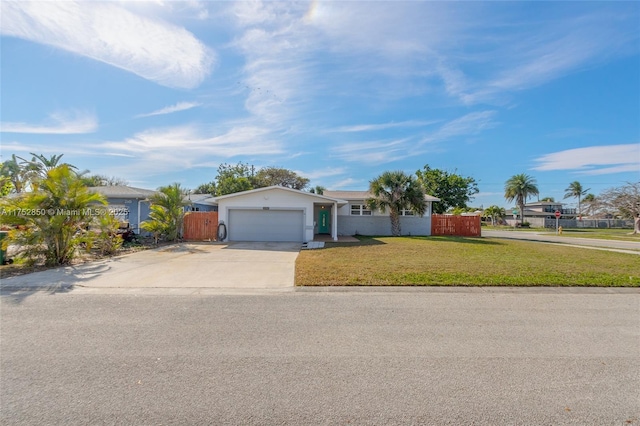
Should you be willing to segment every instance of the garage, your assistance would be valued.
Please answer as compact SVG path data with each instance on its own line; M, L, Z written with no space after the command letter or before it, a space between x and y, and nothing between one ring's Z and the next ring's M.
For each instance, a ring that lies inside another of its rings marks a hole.
M269 209L230 209L228 217L229 234L227 238L231 241L262 241L285 242L303 242L304 222L303 210Z

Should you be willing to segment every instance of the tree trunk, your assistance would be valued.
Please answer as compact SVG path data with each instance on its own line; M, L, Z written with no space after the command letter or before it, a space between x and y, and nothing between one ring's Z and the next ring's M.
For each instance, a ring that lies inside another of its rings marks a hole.
M524 203L521 203L519 206L520 210L521 222L521 226L523 225L524 221Z
M634 230L633 234L637 234L640 233L640 214L637 214L635 218L634 219Z
M399 213L393 209L390 209L390 218L391 222L392 234L394 236L400 236L401 234L401 228L399 218Z

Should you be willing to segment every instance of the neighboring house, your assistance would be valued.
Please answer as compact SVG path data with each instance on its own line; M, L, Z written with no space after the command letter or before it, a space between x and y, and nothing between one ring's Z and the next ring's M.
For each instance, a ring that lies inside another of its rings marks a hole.
M391 235L391 228L388 211L384 213L369 210L365 201L371 196L367 191L326 191L320 195L279 186L272 186L213 198L218 204L219 222L225 224L228 241L312 241L315 234L330 234L334 241L341 235ZM402 212L401 223L403 235L431 235L431 222L432 202L440 199L427 195L427 211L424 216L416 216L410 211Z
M338 235L392 235L388 209L383 213L378 210L373 211L368 208L366 200L372 197L372 194L366 191L330 191L324 190L323 195L344 200L346 204L338 208ZM416 215L410 210L400 211L400 222L402 235L431 235L432 203L441 199L426 194L427 208L423 216Z
M202 212L217 211L218 209L217 203L214 201L214 197L209 194L190 194L186 197L185 201L190 205L185 207L185 211L190 212L188 211L196 212L200 211Z
M122 222L129 222L131 228L136 234L140 234L140 223L148 218L150 210L150 205L148 198L157 192L156 191L126 186L98 186L98 187L89 187L89 191L101 194L106 198L109 207Z
M529 203L524 205L524 217L525 221L530 218L555 219L555 212L560 211L563 219L575 219L577 214L577 209L571 208L563 208L564 204L557 202L552 202L540 201ZM513 210L517 212L517 208Z

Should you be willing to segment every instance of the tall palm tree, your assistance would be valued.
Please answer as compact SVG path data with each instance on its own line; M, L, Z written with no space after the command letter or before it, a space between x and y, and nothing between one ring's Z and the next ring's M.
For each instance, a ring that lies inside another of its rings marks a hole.
M564 199L571 198L578 198L578 215L581 219L581 197L587 194L590 189L583 189L582 185L577 181L573 181L565 190Z
M427 208L427 204L423 188L416 178L401 171L387 171L382 174L370 182L369 190L373 197L367 200L367 203L372 210L379 210L384 212L389 208L392 233L393 237L401 235L401 227L399 217L402 209L411 210L418 215L424 215Z
M505 182L505 199L509 202L515 201L519 208L521 217L521 225L524 221L524 205L527 199L531 196L540 194L535 179L529 175L523 174L518 174L513 176Z

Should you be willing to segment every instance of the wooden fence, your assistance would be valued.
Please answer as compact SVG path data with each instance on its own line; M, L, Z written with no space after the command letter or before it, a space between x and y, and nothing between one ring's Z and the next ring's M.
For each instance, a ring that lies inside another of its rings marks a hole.
M186 240L201 241L215 241L217 238L218 212L189 212L184 216L183 231L183 238Z
M480 216L464 216L442 215L432 215L431 222L431 235L436 236L442 236L446 235L453 236L481 237L481 220Z

